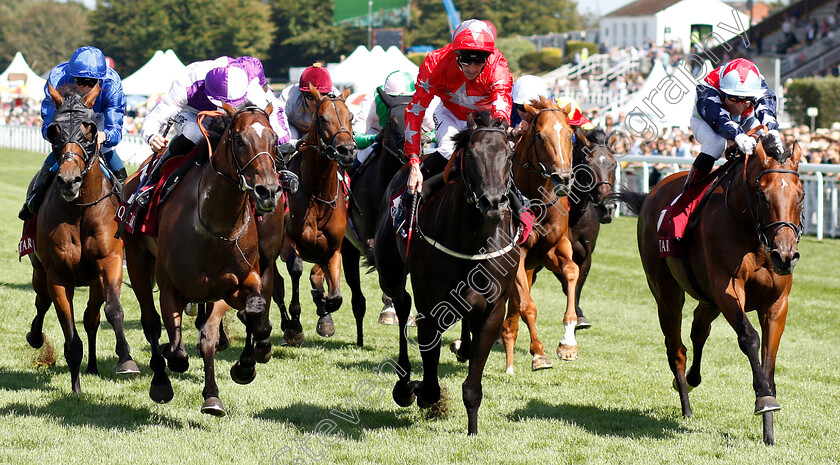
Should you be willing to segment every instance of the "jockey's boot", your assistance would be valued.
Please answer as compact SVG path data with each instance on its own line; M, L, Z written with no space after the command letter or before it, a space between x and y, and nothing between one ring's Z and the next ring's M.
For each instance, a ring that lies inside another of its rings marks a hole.
M174 156L184 155L189 153L197 145L183 135L179 135L172 140L169 145L161 155L146 177L146 181L140 185L135 193L135 202L142 207L147 206L155 186L160 179L162 167L167 160Z
M278 178L280 183L284 190L285 190L292 194L296 193L299 187L299 179L297 175L291 171L283 169L285 170L278 170Z
M520 244L524 243L528 238L533 228L535 218L533 214L530 210L530 200L523 196L514 183L511 183L511 188L507 195L510 205L511 210L516 218L522 226L522 234L519 240Z
M44 163L36 176L32 189L19 212L18 217L24 221L34 216L37 212L45 196L48 187L54 176L50 169L51 167L48 163Z
M118 180L122 183L127 179L127 173L125 168L122 168L115 171L114 174Z
M684 185L683 192L694 186L711 172L715 162L715 158L710 155L701 152L696 158L687 177Z

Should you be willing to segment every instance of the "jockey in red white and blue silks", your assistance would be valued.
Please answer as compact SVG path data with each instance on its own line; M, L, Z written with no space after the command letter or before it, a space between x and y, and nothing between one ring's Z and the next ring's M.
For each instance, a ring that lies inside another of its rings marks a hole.
M744 58L737 58L711 71L697 87L696 102L690 125L695 138L701 143L701 152L696 159L686 180L685 188L691 187L710 172L715 162L723 153L729 141L734 141L743 153L750 154L755 150L756 142L754 138L746 135L747 131L758 125L763 125L767 127L769 135L781 142L776 117L776 96L768 87L763 77L754 63Z
M426 177L441 171L454 151L453 135L466 128L468 114L487 109L493 116L509 122L512 105L511 97L512 77L506 60L500 51L495 48L496 31L494 26L486 21L471 19L461 23L454 33L452 43L428 54L420 68L413 98L405 113L405 151L411 165L408 188L411 193L422 189L423 175L419 163L421 130L424 114L435 96L439 96L441 103L434 112L438 149L423 162Z

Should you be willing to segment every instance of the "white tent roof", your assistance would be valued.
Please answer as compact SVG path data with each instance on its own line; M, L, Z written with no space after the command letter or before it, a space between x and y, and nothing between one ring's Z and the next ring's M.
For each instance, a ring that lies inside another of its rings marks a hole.
M175 77L186 67L171 49L165 52L158 50L148 62L130 76L122 80L123 89L124 95L137 95L150 96L156 94L166 93Z
M40 99L44 97L44 89L46 80L37 75L29 66L21 53L17 52L9 66L0 76L0 92L6 95L18 95L31 98Z
M352 86L356 92L368 92L383 84L390 73L399 70L408 72L415 77L420 69L409 60L395 47L390 47L387 52L380 46L376 45L369 52L365 46L358 46L345 60L333 67L328 67L334 84L338 86L345 85Z
M656 124L658 133L662 134L662 128L676 126L684 129L688 128L696 97L695 83L691 82L680 72L676 70L670 75L666 72L661 62L657 61L654 65L645 82L639 90L633 94L630 100L620 111L626 112L627 116L625 120L633 130L641 131L646 124L641 118L648 119Z

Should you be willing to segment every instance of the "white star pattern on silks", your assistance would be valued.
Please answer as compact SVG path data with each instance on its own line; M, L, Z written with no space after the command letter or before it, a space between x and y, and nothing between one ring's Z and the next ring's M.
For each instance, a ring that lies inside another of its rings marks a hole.
M410 142L417 133L418 135L418 131L415 131L410 129L410 125L407 125L405 131L405 139Z
M427 79L424 81L419 81L417 85L422 88L427 92L429 92L430 88L433 87L429 84L429 80Z
M414 114L415 115L419 116L421 112L426 110L429 107L425 107L418 103L411 102L411 106L408 110L409 112Z
M466 88L466 82L464 82L461 87L454 92L448 92L448 94L451 98L451 101L456 104L472 110L477 110L478 108L476 105L477 102L485 98L484 96L471 96L467 95Z
M494 108L499 112L505 112L507 109L507 103L504 98L500 95L499 95L495 101L493 103Z

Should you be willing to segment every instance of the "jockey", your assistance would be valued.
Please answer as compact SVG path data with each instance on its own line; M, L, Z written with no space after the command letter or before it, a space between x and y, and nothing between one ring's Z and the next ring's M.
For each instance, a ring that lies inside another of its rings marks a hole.
M514 82L512 90L512 97L513 107L516 111L511 112L511 123L508 129L508 134L512 139L516 139L527 130L529 124L524 106L526 104L530 104L532 100L539 100L540 97L551 99L549 91L542 78L534 75L523 75Z
M282 107L267 84L261 62L253 57L232 58L224 56L213 60L195 62L187 66L182 74L175 79L169 91L146 117L142 129L142 138L157 152L167 149L148 177L145 185L150 185L163 161L173 155L184 155L204 139L197 120L199 112L220 109L224 103L236 109L248 102L265 110L272 104L273 110L269 117L270 124L277 137L277 145L288 142L289 138ZM159 134L170 118L174 119L175 136L171 140ZM206 128L212 119L206 118L203 123Z
M496 31L492 24L481 20L472 19L462 22L454 32L452 43L428 54L420 68L413 100L405 111L406 134L405 153L409 159L410 171L407 185L409 193L422 192L423 178L441 173L454 151L453 136L467 127L467 119L470 113L485 109L491 111L493 117L510 122L512 77L506 60L500 51L495 47ZM419 157L422 119L434 96L438 96L441 102L434 111L434 116L438 146L437 151L429 155L421 165Z
M332 80L328 70L320 63L315 63L303 71L297 84L285 88L277 100L284 110L287 119L291 146L287 145L281 150L286 153L299 146L302 137L308 133L312 118L317 108L315 98L308 89L311 84L320 94L335 97L341 94L339 90L332 85Z
M123 119L126 107L126 101L119 75L107 65L104 55L97 47L83 46L76 50L69 61L58 65L51 70L45 88L45 97L41 105L42 135L45 139L55 111L55 105L49 93L49 85L55 88L68 84L74 84L85 93L98 83L101 89L92 108L96 116L96 123L98 128L97 141L102 147L102 155L112 173L122 182L127 176L124 164L114 149L121 140ZM37 211L44 197L55 170L56 160L52 151L47 157L36 177L32 190L19 213L19 218L25 220L33 216Z
M374 150L374 143L378 140L385 125L388 114L388 109L380 97L378 91L374 91L366 96L354 118L353 126L354 134L357 145L360 149L354 161L352 169L356 171L370 156ZM415 90L414 79L409 73L402 71L394 71L388 75L383 85L378 87L390 96L412 96Z
M769 130L768 135L775 137L777 141L781 141L776 118L776 96L768 87L763 77L754 63L744 58L737 58L714 70L697 86L696 104L690 123L692 132L701 145L701 153L697 156L687 177L684 190L694 186L710 172L716 160L721 157L729 141L734 141L742 152L748 155L754 151L756 144L755 138L747 136L745 132L763 123Z

